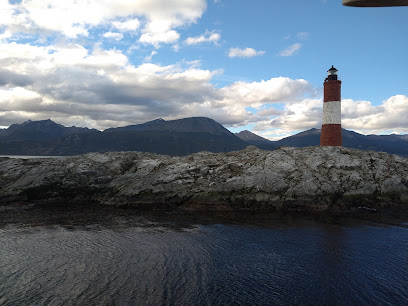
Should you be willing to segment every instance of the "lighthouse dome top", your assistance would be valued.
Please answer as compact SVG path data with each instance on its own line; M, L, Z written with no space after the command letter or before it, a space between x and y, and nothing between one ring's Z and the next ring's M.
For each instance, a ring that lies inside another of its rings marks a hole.
M332 65L332 67L327 71L328 75L325 80L325 82L330 81L336 81L338 80L338 76L337 74L338 70Z
M333 64L332 67L328 70L327 71L328 79L331 80L337 80L337 71L338 71L337 69L333 67Z
M338 70L332 65L332 67L327 71L328 73L328 75L337 75Z

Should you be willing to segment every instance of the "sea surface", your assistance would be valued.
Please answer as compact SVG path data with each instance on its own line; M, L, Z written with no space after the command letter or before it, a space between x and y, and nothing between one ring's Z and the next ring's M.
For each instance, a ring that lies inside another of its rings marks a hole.
M61 158L66 156L40 156L22 155L0 155L0 158L4 158L4 157L8 158L21 159L39 159L48 158L46 159L53 158Z
M0 207L0 305L276 305L408 305L408 223L399 218L380 218L376 221L329 217L307 217L279 214L246 214L220 213L216 215L198 215L175 212L142 212L132 210L92 206L80 207L39 207L30 205L18 207Z

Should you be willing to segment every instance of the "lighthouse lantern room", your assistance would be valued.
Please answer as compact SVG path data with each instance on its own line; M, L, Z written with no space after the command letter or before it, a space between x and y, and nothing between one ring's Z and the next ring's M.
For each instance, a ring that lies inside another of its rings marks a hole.
M332 66L328 71L328 75L327 80L337 80L337 74L338 70L332 65Z

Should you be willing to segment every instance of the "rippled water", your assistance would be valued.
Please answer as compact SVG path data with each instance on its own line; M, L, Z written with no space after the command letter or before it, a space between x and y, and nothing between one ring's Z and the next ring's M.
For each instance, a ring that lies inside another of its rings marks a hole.
M331 219L317 221L310 219L273 215L231 217L227 214L220 216L191 216L143 214L130 210L118 210L103 208L65 209L48 209L31 207L0 210L0 305L133 305L262 304L343 304L379 304L406 305L408 301L408 229L406 223L380 223Z
M22 155L0 155L0 158L7 157L7 158L24 159L42 159L47 158L45 159L54 158L62 158L66 156L40 156Z

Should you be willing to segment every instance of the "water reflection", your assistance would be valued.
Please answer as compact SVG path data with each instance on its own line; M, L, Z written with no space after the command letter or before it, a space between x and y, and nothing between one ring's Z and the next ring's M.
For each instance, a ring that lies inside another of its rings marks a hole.
M1 211L0 219L0 305L63 304L134 305L256 304L404 304L408 299L406 288L408 281L407 260L408 230L405 226L384 226L377 223L350 221L343 223L284 215L275 214L245 215L226 213L215 215L193 215L174 212L150 213L101 207L28 207Z

